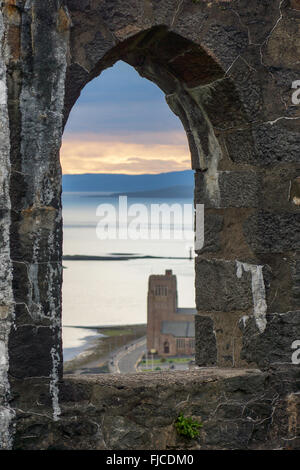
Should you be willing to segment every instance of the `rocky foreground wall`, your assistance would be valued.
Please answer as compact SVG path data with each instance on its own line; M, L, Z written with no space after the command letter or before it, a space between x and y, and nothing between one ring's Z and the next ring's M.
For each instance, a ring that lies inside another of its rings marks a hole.
M299 321L300 175L299 149L300 143L300 0L210 0L48 0L1 0L0 5L0 188L0 448L57 446L56 436L68 421L70 436L61 440L72 448L80 445L76 439L76 422L86 423L93 437L84 443L116 448L125 445L124 431L131 421L128 405L134 400L150 419L152 411L146 404L147 389L155 386L145 377L137 379L146 386L136 387L134 378L62 379L61 310L62 258L61 175L59 156L63 127L84 85L118 60L127 61L143 76L151 80L164 91L167 103L184 125L191 153L191 165L195 172L195 204L205 204L204 246L196 246L196 327L197 365L202 366L260 369L265 372L254 375L243 372L240 378L222 378L205 383L198 371L182 380L158 376L154 378L159 393L168 395L173 405L167 410L166 427L170 432L171 446L175 445L172 424L177 403L175 390L188 397L192 389L199 411L208 422L202 432L201 445L231 448L238 446L275 446L296 445L300 325ZM241 416L240 403L256 402L262 395L270 398L268 413L264 404L258 414ZM133 427L139 428L137 446L144 446L143 435L152 439L146 424L140 425L136 414ZM103 420L83 418L82 411L86 405L84 396L92 403L91 413L107 417ZM29 433L25 423L37 423L36 406L41 406L44 421ZM246 392L233 391L230 384L240 380L246 383ZM253 438L251 419L258 421L262 438ZM208 418L200 402L204 394L212 407ZM231 400L236 404L230 409L219 405L225 395ZM104 412L99 404L102 399L109 403ZM275 418L283 423L280 437ZM109 430L119 429L115 442ZM270 402L277 404L270 419ZM118 401L125 407L118 416ZM156 405L158 423L162 416ZM158 445L154 436L150 447ZM213 434L221 437L213 442Z
M263 449L300 449L300 396L299 392L300 378L299 372L288 378L285 373L276 376L255 370L221 369L208 369L186 372L104 376L106 375L73 377L66 378L60 388L60 400L61 412L59 421L53 422L51 401L47 401L47 382L29 380L25 391L22 385L19 392L12 403L17 409L17 429L14 443L15 449L55 449L59 450L76 449L116 450L125 449ZM174 423L181 412L203 424L199 438L193 440L177 435ZM36 403L33 407L28 403Z

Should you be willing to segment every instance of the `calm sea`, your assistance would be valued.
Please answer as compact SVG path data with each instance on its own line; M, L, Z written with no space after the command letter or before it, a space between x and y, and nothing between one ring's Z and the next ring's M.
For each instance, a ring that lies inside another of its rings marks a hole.
M177 276L179 307L194 307L194 261L189 259L189 249L193 244L193 230L191 218L185 221L185 239L179 240L174 239L174 231L170 239L146 239L150 214L150 204L180 204L183 210L185 204L192 204L192 200L133 198L128 199L128 206L141 203L139 217L140 231L145 239L98 239L96 229L101 217L96 214L99 204L110 204L109 226L114 227L113 208L119 216L119 202L117 197L105 197L100 193L83 193L63 193L64 240L64 255L78 255L117 256L124 254L175 257L181 257L187 259L140 259L97 261L64 261L63 302L63 333L64 359L67 360L73 357L88 344L88 340L96 334L92 327L105 325L146 324L147 312L147 297L148 277L152 274L163 274L166 269L172 269ZM120 212L121 220L126 215L124 207ZM174 221L175 230L181 231L181 227ZM154 231L157 235L162 227L158 225Z

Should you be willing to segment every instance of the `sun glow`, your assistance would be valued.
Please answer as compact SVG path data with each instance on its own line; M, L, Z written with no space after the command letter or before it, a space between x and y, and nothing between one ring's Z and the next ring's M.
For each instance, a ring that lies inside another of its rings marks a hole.
M61 159L62 169L64 174L98 173L120 173L127 174L158 173L172 171L179 171L191 168L190 155L185 134L185 132L175 131L163 133L139 133L136 135L126 135L122 136L85 134L79 135L74 135L70 134L65 136L63 142L61 150Z

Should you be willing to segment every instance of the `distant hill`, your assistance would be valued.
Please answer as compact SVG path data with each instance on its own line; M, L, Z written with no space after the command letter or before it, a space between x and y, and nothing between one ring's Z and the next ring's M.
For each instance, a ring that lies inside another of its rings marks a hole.
M91 174L69 175L63 175L63 191L68 192L100 192L127 193L145 192L165 189L170 192L171 187L190 187L192 192L194 185L194 176L192 170L155 174L130 175L118 174ZM148 197L140 195L135 197ZM169 195L163 197L173 197Z
M142 198L186 198L193 199L193 185L178 185L154 190L129 192L113 193L106 194L109 197L116 196L121 196L126 195L127 197ZM87 195L87 197L100 197L95 195L90 195L92 196ZM103 195L101 197L106 197Z

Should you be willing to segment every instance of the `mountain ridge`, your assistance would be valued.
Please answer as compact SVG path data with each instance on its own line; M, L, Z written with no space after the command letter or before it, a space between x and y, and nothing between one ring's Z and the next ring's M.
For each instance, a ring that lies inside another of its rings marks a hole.
M62 178L63 182L63 191L68 192L76 191L81 192L86 192L107 191L117 193L147 191L160 190L177 186L188 186L192 188L194 187L194 172L191 170L185 170L183 171L162 173L156 174L147 174L135 175L117 174L101 173L97 174L93 173L88 173L76 175L65 174Z
M124 196L138 198L193 198L193 187L188 185L178 185L174 186L153 190L126 192L114 192L106 194L101 194L101 197L115 197ZM96 195L88 195L84 197L99 198L99 195L95 194Z

